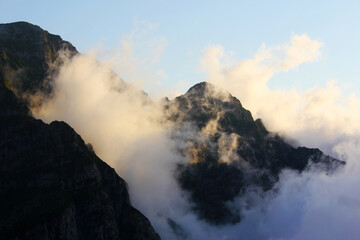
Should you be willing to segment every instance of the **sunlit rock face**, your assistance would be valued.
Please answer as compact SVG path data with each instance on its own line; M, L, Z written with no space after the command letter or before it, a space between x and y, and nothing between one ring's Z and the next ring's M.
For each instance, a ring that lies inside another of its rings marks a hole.
M14 92L21 96L26 92L51 90L44 85L49 67L48 63L53 52L67 46L70 50L75 51L70 44L64 42L57 36L49 34L38 27L25 23L0 25L1 72L0 80L0 239L159 239L159 235L155 232L147 218L131 206L126 182L116 174L115 170L110 167L95 155L91 147L85 144L81 137L66 123L57 121L47 124L33 118L28 108L21 97L17 97ZM14 76L13 71L19 75Z
M263 191L271 191L278 180L280 172L284 169L291 169L300 172L312 167L330 173L345 163L324 154L318 149L312 149L304 147L293 147L278 135L268 132L260 119L254 120L250 112L242 107L240 101L225 91L221 90L205 81L194 86L185 94L167 102L165 111L169 120L175 122L177 132L189 125L194 126L194 133L186 136L184 140L187 144L184 149L179 149L189 159L187 163L179 164L175 175L182 189L189 193L193 208L200 218L212 224L232 224L241 221L241 209L228 207L233 199L243 196L250 188L259 188ZM174 137L184 137L184 135L174 135Z
M0 74L3 76L6 86L14 91L18 96L22 96L26 93L30 94L40 91L44 93L50 93L52 85L51 76L57 65L59 65L61 60L58 57L58 52L61 50L67 51L71 56L78 52L71 43L62 40L60 36L51 34L37 26L24 22L16 22L18 23L0 24Z

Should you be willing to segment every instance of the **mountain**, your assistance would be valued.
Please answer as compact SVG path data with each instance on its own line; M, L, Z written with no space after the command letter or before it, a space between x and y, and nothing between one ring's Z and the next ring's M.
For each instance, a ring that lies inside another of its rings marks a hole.
M0 239L140 239L159 239L159 235L154 231L149 220L131 205L126 182L116 174L115 170L99 159L93 151L91 145L86 145L80 136L66 123L57 121L47 124L33 118L28 108L20 96L26 92L52 90L44 84L49 68L49 62L56 62L55 52L64 47L69 48L72 52L77 51L68 43L62 41L60 37L50 34L36 26L21 22L12 24L0 24L0 50L1 54L0 73L0 206Z
M66 52L70 58L79 54L71 44L37 26L23 22L8 24L0 24L0 198L0 238L21 239L159 239L148 220L130 204L126 183L112 169L96 156L90 145L86 145L79 135L65 123L56 121L48 125L32 117L28 107L35 102L29 102L29 96L39 95L51 98L54 83L52 78L62 64L61 54ZM250 111L245 109L237 98L209 83L203 82L192 87L184 94L172 100L167 99L163 101L164 107L165 125L170 127L172 138L183 143L176 149L188 160L177 164L174 176L199 219L213 225L235 224L241 221L243 207L250 208L254 203L248 202L240 206L232 203L238 199L244 199L247 193L252 192L276 194L276 188L281 172L287 169L300 173L312 169L331 174L346 163L325 154L318 149L307 148L303 146L295 147L275 133L269 132L260 119L254 120ZM169 226L179 238L186 238L187 234L182 226L173 219L168 218L167 222ZM151 100L143 93L145 103ZM125 82L118 90L127 87Z
M60 50L65 50L71 55L78 53L75 47L68 42L62 40L60 36L51 34L37 26L24 22L15 22L17 23L0 24L0 73L7 87L15 92L18 96L22 96L26 93L33 93L40 91L50 93L52 85L50 78L52 71L56 71L56 66L60 64L60 60L57 54Z
M304 147L293 147L279 136L268 131L260 119L254 120L250 112L243 107L238 99L227 92L217 88L210 83L202 82L192 87L184 94L165 104L165 111L168 119L176 124L178 129L192 125L196 134L192 134L186 141L188 147L179 150L190 160L177 166L176 177L181 188L189 193L193 208L199 217L211 224L219 225L226 224L233 224L241 221L241 210L228 207L233 200L256 188L260 188L264 192L273 190L274 186L279 180L279 175L283 169L291 169L298 172L304 171L312 167L330 173L345 163L324 154L318 149L312 149Z

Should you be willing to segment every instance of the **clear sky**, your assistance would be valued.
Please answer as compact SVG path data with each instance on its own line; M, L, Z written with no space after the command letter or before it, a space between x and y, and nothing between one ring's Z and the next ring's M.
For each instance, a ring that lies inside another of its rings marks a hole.
M71 42L83 53L95 48L110 50L122 47L121 43L125 39L131 41L133 49L130 55L137 60L135 64L141 65L142 71L155 75L156 87L163 88L179 87L185 90L193 84L205 80L206 74L200 70L200 60L208 46L220 45L237 60L245 59L253 57L261 45L273 46L289 42L293 35L307 34L310 38L323 43L320 59L315 62L302 64L296 69L275 74L269 83L271 88L287 88L308 89L315 86L323 87L329 79L336 79L338 85L348 92L354 91L360 96L360 1L305 0L301 1L138 1L114 1L106 0L100 1L66 0L60 1L38 0L0 0L0 22L27 21L37 25ZM148 82L149 91L154 90Z

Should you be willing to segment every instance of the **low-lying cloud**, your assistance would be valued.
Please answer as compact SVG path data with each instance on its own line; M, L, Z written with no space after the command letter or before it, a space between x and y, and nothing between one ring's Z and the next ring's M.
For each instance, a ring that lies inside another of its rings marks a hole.
M257 117L261 117L268 128L273 131L280 132L290 139L297 139L301 145L321 148L327 152L347 162L346 167L332 176L313 170L300 174L284 170L276 187L277 193L272 192L265 193L256 188L251 190L244 196L229 204L244 207L241 224L221 226L212 226L198 219L192 212L185 193L181 191L174 177L174 173L177 163L189 160L177 151L181 146L186 146L186 139L198 137L191 125L178 131L165 123L161 103L151 99L139 89L126 83L114 73L108 65L101 64L91 55L78 55L70 59L65 57L63 65L55 77L53 98L43 104L41 108L33 109L34 115L48 122L55 120L63 120L70 124L85 140L93 145L96 153L119 173L129 184L130 193L133 204L147 216L164 239L177 239L168 225L168 218L175 220L183 229L188 239L353 239L360 235L360 231L357 225L360 221L360 168L358 161L360 154L360 114L359 110L360 102L356 95L344 96L335 82L330 81L326 87L308 90L301 92L295 89L287 90L270 90L267 84L275 73L297 68L304 62L311 62L320 58L322 43L311 39L306 35L295 35L288 44L273 47L261 46L258 52L253 58L236 62L223 62L228 57L221 46L210 47L206 51L201 62L203 68L208 74L208 81L229 91L241 101L244 107L248 109ZM232 145L236 143L236 137L223 135L222 138L224 147L219 150L225 162L235 158Z
M34 115L48 123L54 120L61 120L68 123L83 137L85 141L91 143L97 155L109 164L128 182L132 201L145 215L151 219L156 229L166 238L175 238L167 223L167 218L175 218L179 215L186 215L190 208L183 194L179 189L173 175L177 162L187 161L182 155L176 152L177 147L183 143L172 140L163 117L163 111L161 102L154 102L142 91L133 86L126 83L120 78L107 66L96 61L95 57L91 55L77 55L70 59L64 54L59 57L63 58L64 63L55 78L54 87L54 96L48 101L43 103L40 108L33 109Z
M220 45L207 48L202 60L202 67L208 74L207 80L230 91L234 96L238 97L245 107L252 111L254 116L262 118L267 128L272 131L279 132L289 139L295 139L298 145L303 145L313 147L320 147L323 151L347 162L345 169L334 175L328 175L317 172L309 172L298 175L289 171L283 172L279 184L279 195L257 208L264 208L264 213L259 209L253 208L247 213L242 226L249 220L258 217L248 229L252 229L256 226L254 231L246 236L257 236L253 239L356 239L360 234L357 225L360 219L360 192L357 187L360 183L360 152L359 148L360 130L360 101L356 94L345 95L334 80L329 80L325 87L309 89L305 91L277 89L272 90L267 86L274 73L285 72L298 67L301 63L316 61L321 55L320 50L323 43L311 39L305 34L300 36L296 35L292 37L290 43L273 47L261 46L258 52L253 58L235 62L228 62L228 56Z

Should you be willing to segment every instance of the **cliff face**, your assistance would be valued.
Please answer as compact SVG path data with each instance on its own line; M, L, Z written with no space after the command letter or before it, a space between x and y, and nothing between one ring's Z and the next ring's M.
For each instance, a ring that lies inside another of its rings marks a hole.
M204 82L195 85L186 93L168 102L165 106L168 118L180 128L187 123L195 126L195 133L187 140L188 146L184 149L180 149L189 159L188 163L178 165L176 177L182 189L189 192L193 208L200 218L212 224L218 225L236 223L241 220L241 209L228 208L228 203L239 197L243 196L248 191L255 188L259 188L263 191L270 191L279 180L279 175L283 169L290 169L300 172L304 171L312 167L330 173L345 163L324 154L318 149L312 149L304 147L294 147L286 143L286 141L276 134L268 132L260 119L254 120L250 112L242 107L240 101L226 92L218 89L209 83Z
M49 125L30 116L28 108L11 90L14 83L6 69L15 69L20 68L32 72L32 64L38 65L37 60L44 60L42 52L37 56L32 56L38 46L30 46L30 51L18 52L12 55L16 46L9 48L4 42L4 26L0 25L0 48L4 54L1 62L0 89L0 239L159 239L159 235L155 232L147 218L130 205L126 182L117 175L115 171L95 155L91 147L86 145L79 135L69 126L63 122L53 122ZM45 32L39 33L39 28L31 25L29 31L39 37L39 45L42 50L42 40L44 36L54 42L55 50L59 45L55 45L59 38L55 36L50 36ZM32 78L20 70L23 81L35 79L35 86L17 85L16 91L31 91L36 88L36 78ZM38 77L43 77L48 66L37 66L36 72L41 73ZM5 35L17 33L18 27L22 28L25 23L18 23L10 33L8 29ZM23 43L30 44L25 39ZM19 39L21 45L21 32Z
M60 36L51 34L37 26L24 22L16 22L18 23L0 24L0 72L7 87L15 92L18 96L22 96L26 93L32 94L37 91L45 93L50 93L52 85L50 77L54 70L56 72L56 66L61 62L57 55L60 50L66 50L69 54L73 55L77 53L76 49L68 42L62 40Z

